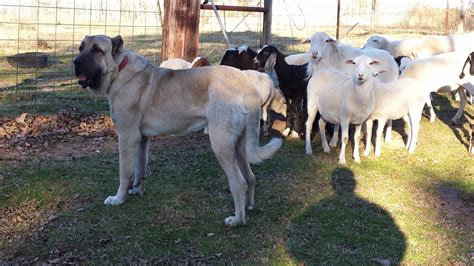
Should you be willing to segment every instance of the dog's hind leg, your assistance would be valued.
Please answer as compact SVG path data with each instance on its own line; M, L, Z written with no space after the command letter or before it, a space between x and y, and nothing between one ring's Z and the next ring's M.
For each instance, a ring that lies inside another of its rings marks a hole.
M115 196L109 196L104 202L104 204L109 205L121 205L125 201L127 194L130 182L130 178L133 174L135 158L137 154L138 145L140 141L141 136L138 134L123 134L123 135L119 133L119 163L120 183L119 188Z
M143 136L138 146L137 155L135 159L135 168L134 179L132 187L128 191L129 194L134 195L143 195L145 191L145 178L148 160L148 155L149 141L147 136Z
M251 169L250 164L245 151L246 140L243 136L239 138L237 146L237 161L240 169L244 177L247 182L248 187L246 193L246 201L245 206L248 210L252 210L254 207L254 192L256 180L255 176Z
M209 124L209 134L212 148L220 165L227 175L230 189L233 197L235 208L235 216L230 216L225 219L225 223L228 225L233 226L246 223L245 206L246 193L248 185L241 171L237 161L237 148L236 146L237 142L235 134L226 130L226 127L218 126Z

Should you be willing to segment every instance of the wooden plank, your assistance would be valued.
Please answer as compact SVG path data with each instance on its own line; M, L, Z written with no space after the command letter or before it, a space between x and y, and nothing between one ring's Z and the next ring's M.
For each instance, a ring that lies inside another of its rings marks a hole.
M200 0L164 0L164 15L162 50L162 61L166 60L169 58L181 58L191 62L197 55L198 49L200 5Z

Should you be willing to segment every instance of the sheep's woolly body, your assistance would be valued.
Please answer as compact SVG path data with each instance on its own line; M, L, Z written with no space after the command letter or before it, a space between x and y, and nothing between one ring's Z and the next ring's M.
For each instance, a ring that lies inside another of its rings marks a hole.
M358 67L367 61L372 60L364 56L359 56L354 59L352 66L353 70L351 75L334 68L324 68L315 72L309 81L307 90L308 102L308 119L306 123L306 154L312 154L310 133L317 111L322 115L319 121L320 128L324 128L326 122L341 124L342 134L341 151L339 157L339 164L345 164L345 148L348 138L348 130L349 124L356 124L355 147L353 155L356 162L360 162L358 144L361 126L373 111L375 107L375 96L372 85L375 79L372 76L371 69L367 67ZM324 151L329 152L330 150L326 139L325 130L320 130L321 137ZM359 78L363 73L363 77Z
M451 121L458 123L463 113L467 101L464 90L465 89L472 91L474 78L472 77L467 77L463 79L459 79L459 71L466 59L466 53L460 52L451 52L437 55L427 58L413 61L405 70L401 75L400 78L414 78L423 83L423 89L426 93L433 92L449 92L457 90L461 85L464 89L458 90L461 100L460 107L458 111ZM435 115L431 107L431 119L434 119Z
M430 35L419 38L414 38L398 40L390 40L384 36L376 35L370 36L364 47L371 47L386 50L394 57L407 56L413 59L421 59L442 53L457 51L469 52L474 50L474 33L468 33L466 34L444 36L436 35Z
M413 153L416 147L418 133L423 107L426 101L429 100L429 96L426 92L422 90L423 84L418 80L411 78L401 78L388 83L383 83L376 80L373 84L375 95L375 108L373 112L369 117L367 124L367 137L366 148L364 154L366 157L370 152L371 146L372 120L378 120L379 124L377 131L375 150L375 156L378 157L381 153L381 142L383 126L387 120L404 118L407 123L409 130L408 138L406 146L410 153Z

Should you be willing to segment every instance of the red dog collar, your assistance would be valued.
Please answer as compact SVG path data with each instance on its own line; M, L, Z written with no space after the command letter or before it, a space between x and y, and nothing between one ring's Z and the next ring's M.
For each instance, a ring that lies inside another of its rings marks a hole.
M125 55L118 67L118 71L120 71L128 64L129 58L127 55Z

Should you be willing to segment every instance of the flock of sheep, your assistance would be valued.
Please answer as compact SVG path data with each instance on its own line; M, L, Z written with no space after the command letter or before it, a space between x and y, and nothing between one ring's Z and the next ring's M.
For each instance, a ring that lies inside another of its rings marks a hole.
M425 103L430 109L430 122L436 118L431 105L430 92L458 92L461 106L451 121L458 124L467 102L466 91L472 96L474 95L474 33L444 36L427 36L420 38L397 40L391 41L382 36L376 35L370 37L362 49L340 42L323 32L318 32L306 40L311 46L308 52L286 56L274 46L266 45L257 52L246 46L228 49L222 59L220 64L240 68L254 82L261 98L263 110L262 114L264 134L268 134L269 122L269 108L286 115L286 127L283 133L285 136L298 137L305 135L307 154L312 154L311 135L313 124L319 112L319 126L324 152L330 152L330 146L336 146L339 139L339 128L341 128L341 150L338 163L346 165L345 148L348 139L349 124L355 125L353 158L356 162L360 163L359 144L362 126L365 122L367 134L364 155L368 156L371 150L371 137L373 121L378 120L375 142L375 157L380 156L383 130L387 126L385 141L391 141L391 120L403 118L408 126L408 139L405 145L409 153L413 153L416 146L422 113ZM192 63L179 59L171 59L163 62L160 66L174 69L178 69L210 65L206 58L198 58ZM336 126L330 143L327 142L325 127L328 122ZM474 136L474 124L471 124L471 136L469 154L474 154L473 140Z

